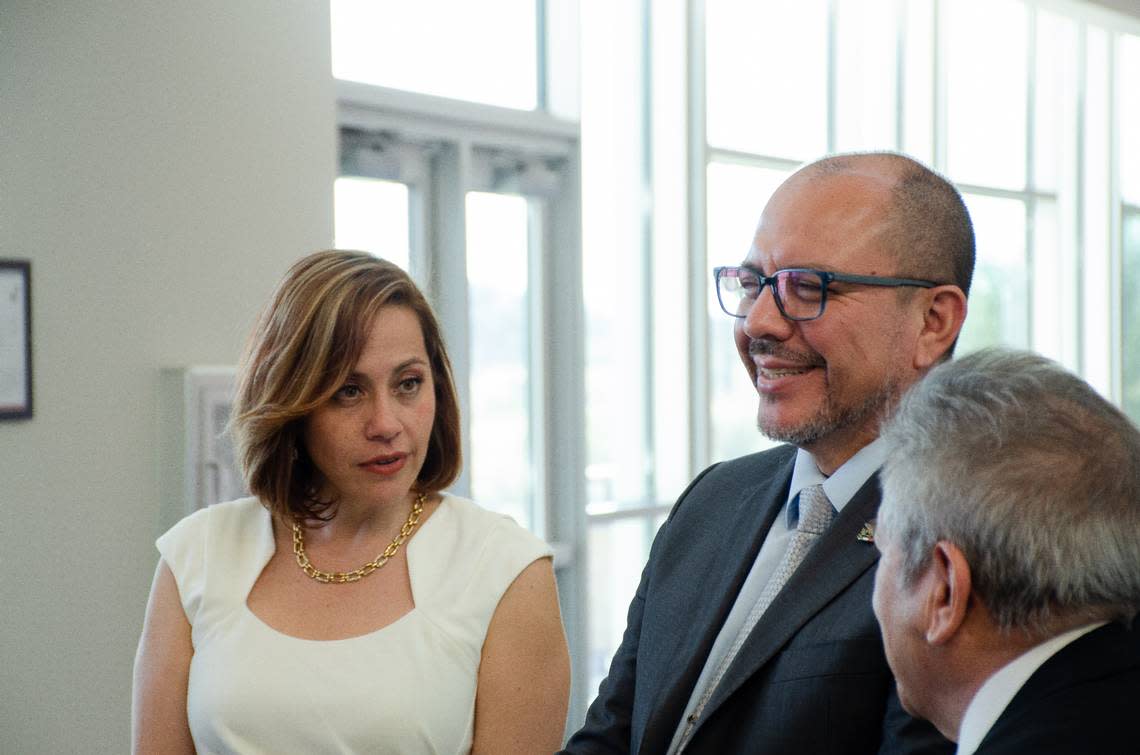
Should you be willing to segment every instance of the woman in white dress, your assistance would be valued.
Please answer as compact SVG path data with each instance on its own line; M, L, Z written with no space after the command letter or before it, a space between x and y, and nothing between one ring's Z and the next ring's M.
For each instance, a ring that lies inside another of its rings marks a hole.
M132 725L133 750L138 753L216 752L250 753L536 753L557 750L562 740L569 686L569 662L548 546L510 520L443 491L460 469L459 415L451 371L438 325L422 293L400 268L367 254L332 251L307 256L291 268L260 317L243 356L232 428L251 498L210 506L186 518L157 540L160 555L135 664Z

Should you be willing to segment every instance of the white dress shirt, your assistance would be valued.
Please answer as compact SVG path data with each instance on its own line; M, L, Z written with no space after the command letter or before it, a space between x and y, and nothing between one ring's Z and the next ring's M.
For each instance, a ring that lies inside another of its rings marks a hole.
M972 755L1012 699L1025 683L1041 665L1067 645L1108 622L1102 621L1071 630L1056 636L1032 648L997 671L984 682L968 705L959 729L957 755Z

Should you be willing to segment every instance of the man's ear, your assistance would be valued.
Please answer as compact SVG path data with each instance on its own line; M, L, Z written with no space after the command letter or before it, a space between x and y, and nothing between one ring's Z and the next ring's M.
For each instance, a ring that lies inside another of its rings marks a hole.
M930 580L926 603L926 641L933 645L944 645L952 639L961 627L966 618L972 586L969 566L962 551L955 545L947 541L939 541L935 545L928 576Z
M927 305L923 313L923 323L917 339L914 361L915 369L925 370L937 363L952 346L964 323L967 310L967 303L965 295L959 287L952 285L943 285L926 290L921 298Z

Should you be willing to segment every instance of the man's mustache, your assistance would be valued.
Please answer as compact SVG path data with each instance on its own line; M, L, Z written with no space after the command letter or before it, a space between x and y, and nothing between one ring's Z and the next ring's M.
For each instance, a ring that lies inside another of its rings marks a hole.
M796 351L777 341L769 339L750 339L748 346L748 355L753 356L761 355L773 357L796 364L806 366L825 366L825 360L819 355L813 352L805 353Z

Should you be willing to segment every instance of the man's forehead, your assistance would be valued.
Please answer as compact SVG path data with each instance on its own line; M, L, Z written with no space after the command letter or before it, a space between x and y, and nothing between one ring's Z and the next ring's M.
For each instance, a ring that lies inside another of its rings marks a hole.
M828 261L847 252L864 260L882 247L881 240L889 228L889 185L879 181L868 182L844 174L828 177L826 182L782 186L765 207L753 236L745 258L752 263L771 258L783 266L827 266Z

